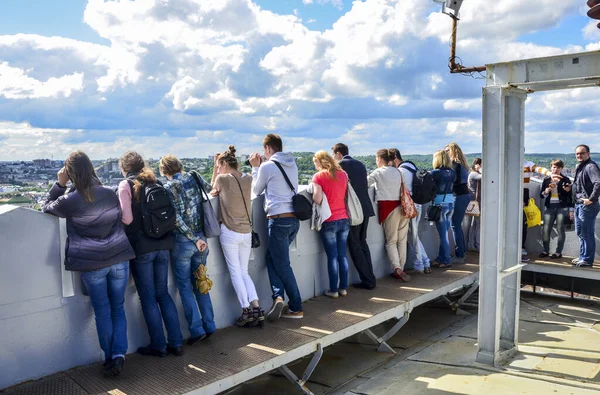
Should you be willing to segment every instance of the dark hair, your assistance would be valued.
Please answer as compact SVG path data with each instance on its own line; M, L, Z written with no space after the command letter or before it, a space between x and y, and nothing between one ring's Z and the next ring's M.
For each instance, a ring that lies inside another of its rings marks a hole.
M556 159L551 161L551 166L555 166L559 168L564 168L564 164L562 160L558 159Z
M403 160L400 151L396 148L391 148L389 149L390 161L397 159L401 161L402 162Z
M348 146L342 143L337 143L332 147L332 151L335 155L335 153L339 153L343 156L347 156L349 153L349 151Z
M224 162L232 168L236 170L238 170L239 164L237 159L235 155L236 151L235 147L231 144L228 148L228 151L226 151L222 153L218 156L218 162Z
M268 146L272 148L274 152L281 152L282 150L282 140L280 136L276 134L267 134L264 138L262 143L263 147Z
M472 161L471 170L476 172L475 167L477 165L481 166L482 162L482 158L474 158L473 163Z
M134 197L138 203L140 200L142 183L156 183L156 176L151 168L147 167L141 155L134 151L127 151L119 160L119 165L127 174L136 175L135 179L133 180L134 186L133 185Z
M582 144L578 145L575 149L576 150L578 149L576 148L583 147L586 149L586 153L589 153L590 151L590 150L589 146L584 144Z
M69 178L78 192L83 195L86 202L89 203L93 202L93 197L90 189L95 185L101 185L101 184L96 174L91 161L87 155L82 151L76 151L71 153L65 162L65 169Z
M386 163L394 159L390 159L390 154L388 149L381 149L376 152L376 156L382 158Z

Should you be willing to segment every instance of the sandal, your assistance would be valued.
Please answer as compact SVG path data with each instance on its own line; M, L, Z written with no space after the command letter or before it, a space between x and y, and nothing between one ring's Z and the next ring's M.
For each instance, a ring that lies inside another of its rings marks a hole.
M553 259L557 259L562 258L562 254L560 253L555 253L551 255L550 258Z
M549 253L545 252L543 252L539 254L538 257L540 258L544 258L549 256Z

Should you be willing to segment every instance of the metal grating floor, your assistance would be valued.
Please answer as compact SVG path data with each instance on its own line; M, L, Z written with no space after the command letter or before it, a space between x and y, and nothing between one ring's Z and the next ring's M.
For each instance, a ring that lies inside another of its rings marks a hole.
M267 323L263 329L244 329L230 327L218 330L210 339L185 348L185 355L181 357L152 358L134 354L128 355L122 377L109 380L102 378L100 364L96 364L80 367L32 382L26 383L1 391L0 394L13 395L35 394L52 395L123 394L131 395L182 394L211 385L215 385L222 380L230 380L222 387L218 387L221 391L248 379L248 372L261 364L265 371L256 371L253 376L264 373L283 364L279 358L328 336L332 336L330 343L341 340L340 331L368 319L375 324L384 321L383 314L399 308L403 305L418 298L419 304L434 298L433 291L460 281L478 272L478 264L469 263L461 265L456 265L451 269L435 269L431 275L418 274L413 276L411 282L405 283L391 277L380 278L375 290L348 289L348 296L336 299L320 296L304 302L304 320L280 320L273 324ZM468 262L476 262L478 255L468 255ZM308 348L298 358L308 354L312 351ZM355 333L346 333L347 337Z

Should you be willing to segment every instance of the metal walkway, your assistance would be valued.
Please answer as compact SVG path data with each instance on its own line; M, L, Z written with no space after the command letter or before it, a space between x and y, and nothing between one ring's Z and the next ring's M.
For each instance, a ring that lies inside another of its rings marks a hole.
M319 360L324 348L363 331L381 351L394 351L384 342L405 324L413 308L446 294L454 289L477 282L479 273L478 254L468 256L469 263L458 265L446 270L436 268L431 275L414 275L410 283L403 283L390 277L380 279L375 290L349 289L348 296L335 299L324 297L313 298L304 303L304 319L290 320L281 319L275 323L265 325L264 329L230 327L218 330L210 339L192 346L185 346L185 356L160 358L146 357L136 354L128 355L122 375L114 379L102 378L100 363L76 368L37 380L3 390L0 394L14 395L21 394L67 395L110 394L214 394L228 389L274 369L278 369L304 392L311 393L304 385ZM303 377L297 378L285 365L311 354L315 355ZM369 329L390 319L397 319L398 323L385 336L377 337Z

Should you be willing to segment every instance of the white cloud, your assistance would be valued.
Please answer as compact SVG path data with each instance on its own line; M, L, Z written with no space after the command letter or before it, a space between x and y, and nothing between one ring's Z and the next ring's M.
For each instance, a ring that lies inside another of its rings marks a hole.
M155 156L171 148L173 153L192 152L190 144L197 142L194 156L204 156L214 147L233 141L260 146L260 137L267 130L283 134L287 145L295 150L324 148L342 139L362 142L356 149L372 152L382 144L397 145L399 131L411 131L411 141L403 142L402 151L425 153L444 144L440 139L453 138L469 152L480 150L481 122L481 87L484 82L447 73L450 18L432 10L436 7L427 0L364 0L344 3L340 0L303 0L304 4L327 4L349 9L325 32L310 30L297 15L278 15L247 0L152 0L122 1L88 0L83 20L110 44L100 45L62 38L20 34L0 36L0 121L28 120L33 130L66 130L64 145L94 147L95 154L107 156L144 136ZM577 11L581 0L552 0L543 7L518 0L495 2L471 0L463 4L459 29L458 53L468 66L518 58L533 57L600 48L591 23L576 34L597 42L584 44L574 37L574 45L554 46L519 39L556 26L565 15ZM539 126L548 119L583 133L597 124L596 117L585 114L586 103L597 103L591 92L552 95L533 95L527 111L533 138ZM4 134L0 159L7 157L6 143L15 139ZM11 144L11 155L16 155L18 145Z

